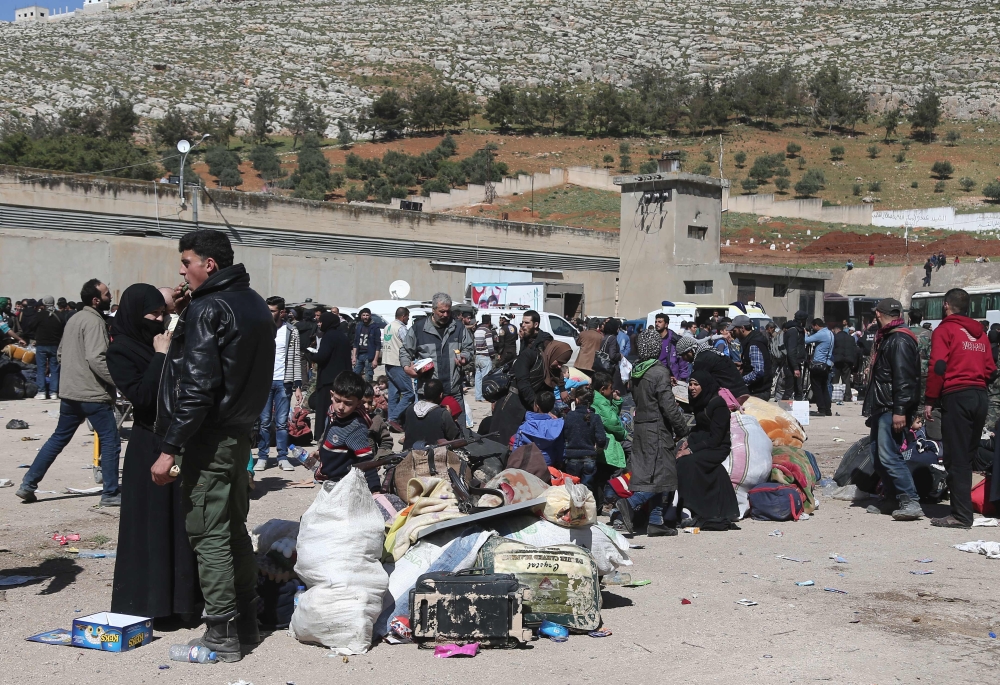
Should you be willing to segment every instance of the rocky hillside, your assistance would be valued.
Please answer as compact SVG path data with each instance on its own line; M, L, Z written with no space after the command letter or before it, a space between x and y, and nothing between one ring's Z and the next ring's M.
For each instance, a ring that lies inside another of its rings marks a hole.
M280 95L286 117L291 101L302 92L321 104L331 119L353 113L367 101L366 87L387 75L397 86L430 73L482 95L506 80L534 83L562 79L622 82L640 64L681 71L732 70L759 60L790 60L805 70L833 59L870 91L872 108L910 100L927 80L937 83L948 115L957 118L1000 118L1000 18L992 0L726 0L656 3L649 0L623 0L613 3L590 0L483 0L476 2L429 0L302 0L294 3L265 0L234 2L148 0L132 8L119 7L100 15L45 24L0 24L0 110L44 111L99 102L113 87L136 99L139 114L156 119L173 103L186 109L248 114L255 88L270 87Z

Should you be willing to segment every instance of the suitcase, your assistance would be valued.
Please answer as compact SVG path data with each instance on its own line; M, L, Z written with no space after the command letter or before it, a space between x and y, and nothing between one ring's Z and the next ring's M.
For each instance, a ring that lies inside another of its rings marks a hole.
M524 591L513 574L484 574L481 568L456 573L434 572L421 575L409 595L410 619L413 640L421 647L433 647L435 643L477 642L483 647L514 647L530 640L532 636L531 630L524 627L523 618Z

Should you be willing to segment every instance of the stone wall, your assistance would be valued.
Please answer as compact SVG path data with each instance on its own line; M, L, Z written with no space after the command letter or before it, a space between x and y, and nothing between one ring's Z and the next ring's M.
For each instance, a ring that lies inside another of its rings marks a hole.
M957 214L953 207L939 207L920 209L876 211L872 213L872 226L895 228L906 226L918 228L932 228L961 231L990 232L1000 231L1000 212L964 214Z

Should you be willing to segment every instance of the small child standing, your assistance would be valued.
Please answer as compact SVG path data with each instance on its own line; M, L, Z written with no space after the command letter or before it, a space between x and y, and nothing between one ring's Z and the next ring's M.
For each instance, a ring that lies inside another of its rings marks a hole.
M363 409L363 400L366 388L372 389L362 376L345 370L335 378L331 391L332 402L327 430L319 449L310 454L311 459L318 456L321 464L315 473L316 481L332 480L338 481L345 477L356 463L372 459L374 454L369 434L372 422ZM371 490L376 493L380 488L377 471L373 469L365 472L366 479Z
M586 486L594 493L595 501L599 501L596 481L597 467L597 453L608 445L608 440L601 417L590 408L595 395L589 386L581 386L574 389L572 394L575 408L564 416L565 456L563 471L580 479L580 483Z

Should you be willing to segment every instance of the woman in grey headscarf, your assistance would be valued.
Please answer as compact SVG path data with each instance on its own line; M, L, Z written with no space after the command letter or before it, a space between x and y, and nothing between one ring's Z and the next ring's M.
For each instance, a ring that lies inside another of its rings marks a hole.
M636 493L652 493L647 536L677 535L676 521L665 521L663 513L665 498L669 506L677 486L677 474L674 451L677 439L687 435L690 429L673 395L670 371L657 360L661 349L661 337L655 330L646 330L636 336L638 360L631 373L631 388L636 407L632 452L630 489ZM631 518L628 500L619 502L619 511L628 522Z

